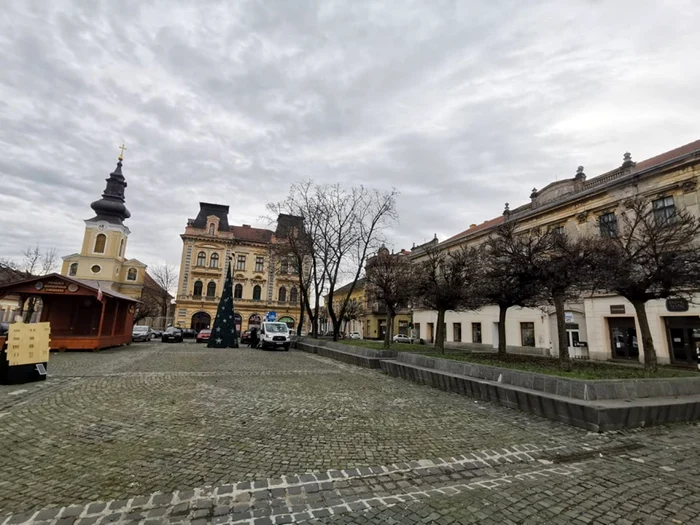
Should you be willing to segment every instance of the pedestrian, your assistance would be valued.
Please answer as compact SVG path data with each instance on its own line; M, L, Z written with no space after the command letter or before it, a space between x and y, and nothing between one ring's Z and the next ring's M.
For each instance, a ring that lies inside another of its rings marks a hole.
M252 327L250 333L250 342L249 346L252 348L256 348L258 344L259 339L258 336L258 328L256 327Z

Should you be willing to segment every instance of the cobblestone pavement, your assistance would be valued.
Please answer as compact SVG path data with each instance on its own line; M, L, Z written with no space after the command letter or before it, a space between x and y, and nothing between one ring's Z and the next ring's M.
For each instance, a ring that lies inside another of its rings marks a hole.
M0 387L0 523L241 523L263 525L282 523L616 523L700 523L700 425L683 425L604 434L595 434L524 414L300 352L267 352L249 349L211 350L192 343L174 344L146 343L104 352L51 354L47 382Z

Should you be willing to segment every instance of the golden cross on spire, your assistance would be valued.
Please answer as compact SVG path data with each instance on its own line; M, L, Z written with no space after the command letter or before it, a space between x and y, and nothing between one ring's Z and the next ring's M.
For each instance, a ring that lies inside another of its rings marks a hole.
M120 149L120 154L118 158L120 161L123 160L123 154L126 149L127 149L123 142L122 144L119 149Z

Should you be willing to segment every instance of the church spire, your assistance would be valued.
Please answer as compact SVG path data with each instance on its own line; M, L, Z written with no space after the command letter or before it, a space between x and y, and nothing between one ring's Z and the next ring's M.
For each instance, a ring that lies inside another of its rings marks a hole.
M95 211L96 215L92 220L104 220L110 223L122 225L124 219L130 218L130 213L123 202L125 202L124 191L127 186L125 179L122 173L122 168L123 152L126 148L122 145L116 169L110 175L106 180L107 184L101 199L90 204L91 208Z

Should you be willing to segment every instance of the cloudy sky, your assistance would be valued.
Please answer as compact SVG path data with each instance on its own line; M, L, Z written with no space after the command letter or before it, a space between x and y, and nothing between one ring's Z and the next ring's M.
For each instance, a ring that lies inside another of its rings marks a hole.
M291 182L307 179L399 189L400 221L390 233L395 248L451 235L501 213L506 200L514 207L527 201L531 189L573 174L580 164L590 177L618 166L626 149L639 161L700 138L699 2L692 0L638 1L500 1L438 0L328 1L280 0L196 2L175 1L3 0L0 21L0 256L18 258L27 246L56 247L61 255L78 252L90 203L101 195L106 177L114 168L121 140L127 143L124 166L131 233L128 255L150 264L179 263L182 233L188 217L196 216L199 200L230 204L230 223L264 226L265 203L284 198Z

